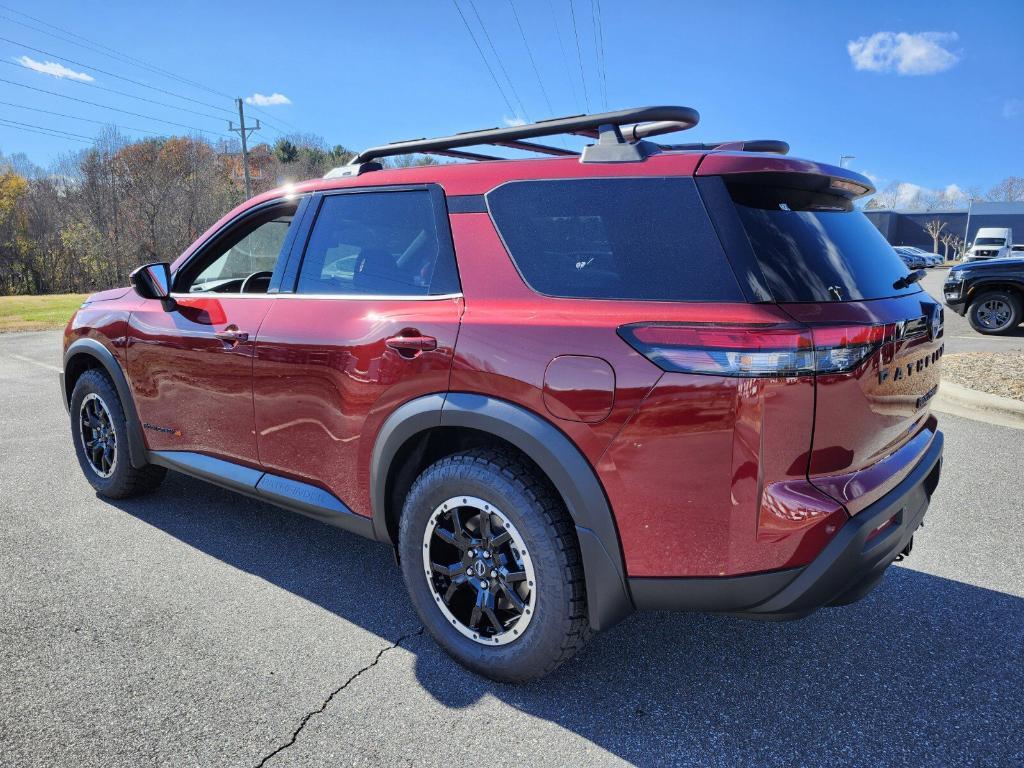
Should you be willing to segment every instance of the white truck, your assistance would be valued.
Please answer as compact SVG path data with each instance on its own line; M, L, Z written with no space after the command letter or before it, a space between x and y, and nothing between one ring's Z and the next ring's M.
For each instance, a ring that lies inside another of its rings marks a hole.
M984 227L979 229L971 247L967 254L967 261L985 260L1010 256L1013 243L1013 234L1011 228L992 227Z

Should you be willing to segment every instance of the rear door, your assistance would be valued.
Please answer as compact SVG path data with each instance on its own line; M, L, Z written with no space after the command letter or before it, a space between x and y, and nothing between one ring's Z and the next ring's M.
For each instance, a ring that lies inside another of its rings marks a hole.
M257 341L254 380L256 432L261 463L269 471L324 488L358 514L369 515L368 468L374 438L383 420L400 404L423 394L447 392L462 303L443 192L435 185L396 188L365 188L326 193L313 199L317 211L297 270L293 284L283 285L260 330Z
M909 281L906 267L874 226L844 198L833 194L828 176L798 174L752 174L703 180L703 189L722 230L738 229L745 237L733 239L729 256L762 281L780 308L811 330L815 351L815 415L813 445L808 462L808 473L814 483L856 513L897 484L912 468L935 432L935 420L930 414L930 402L939 385L939 359L943 352L943 319L941 306L916 283Z

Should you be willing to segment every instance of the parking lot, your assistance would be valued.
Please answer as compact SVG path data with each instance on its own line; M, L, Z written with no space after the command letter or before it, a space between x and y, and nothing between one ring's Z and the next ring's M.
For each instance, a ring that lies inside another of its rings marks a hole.
M967 352L1024 352L1024 326L1018 328L1010 334L999 336L986 336L978 333L972 329L967 319L946 307L945 316L945 345L947 354ZM928 269L928 274L921 282L922 286L937 300L941 302L943 298L942 287L948 273L948 269L942 268Z
M77 468L56 386L60 334L46 332L0 336L0 737L0 766L220 765L551 765L1020 765L1024 760L1024 533L1020 481L1024 451L1020 431L943 415L947 441L944 475L914 550L865 601L790 623L752 622L723 615L639 614L598 637L578 656L542 682L520 687L492 684L461 669L422 632L387 548L173 473L155 495L115 504L97 498ZM973 339L965 320L947 315L948 351L968 351L971 343L1024 344L1024 339ZM925 286L939 295L945 271L932 271Z

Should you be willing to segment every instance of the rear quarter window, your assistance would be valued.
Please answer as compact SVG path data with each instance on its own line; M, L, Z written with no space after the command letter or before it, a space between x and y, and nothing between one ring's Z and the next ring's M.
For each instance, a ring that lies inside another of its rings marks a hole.
M742 294L694 184L691 178L655 178L580 179L509 182L486 195L490 215L525 283L539 293L556 297L630 300L743 302Z

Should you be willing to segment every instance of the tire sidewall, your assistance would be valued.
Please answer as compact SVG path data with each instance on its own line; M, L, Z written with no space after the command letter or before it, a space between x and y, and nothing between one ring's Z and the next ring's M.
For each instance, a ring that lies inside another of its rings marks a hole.
M453 657L475 671L493 678L513 680L531 678L538 663L559 651L572 600L571 589L563 572L564 556L556 547L539 501L492 465L451 463L442 461L428 468L414 485L404 505L400 529L399 547L402 570L412 601L426 628ZM459 495L476 496L500 510L520 532L526 545L536 576L536 603L533 616L523 635L504 645L486 646L462 635L438 609L423 566L423 534L433 511L444 502Z
M119 397L112 383L106 375L94 370L90 370L83 374L77 381L72 394L70 406L72 438L77 459L84 475L95 490L102 495L116 495L124 484L130 468L127 428ZM82 403L89 394L96 394L101 398L110 415L115 435L117 455L114 471L108 478L101 477L92 466L86 455L80 425L80 411Z
M1021 302L1016 296L1004 291L991 291L983 294L975 299L970 306L968 318L973 329L980 333L988 335L996 335L1006 333L1021 323ZM1011 309L1011 316L1009 322L1003 327L996 329L986 328L978 322L976 313L984 303L991 300L997 300L1005 302Z

